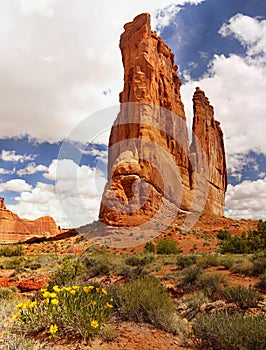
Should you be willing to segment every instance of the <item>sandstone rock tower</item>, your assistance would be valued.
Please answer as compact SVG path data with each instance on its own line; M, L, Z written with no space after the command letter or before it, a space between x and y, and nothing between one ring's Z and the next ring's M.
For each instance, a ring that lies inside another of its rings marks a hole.
M170 49L155 32L150 29L150 14L142 14L124 26L125 32L121 35L120 46L124 68L124 88L120 96L121 109L112 128L109 141L108 162L108 181L103 194L99 217L100 221L108 225L124 227L135 226L151 219L162 206L163 216L170 212L177 214L179 209L187 211L200 210L204 207L212 213L219 215L223 215L224 197L226 186L226 169L222 133L218 123L214 120L213 110L203 92L197 88L194 98L194 111L195 115L193 128L194 136L191 148L189 144L185 113L180 94L181 81L176 72L178 68L174 63L174 56ZM210 183L210 191L203 195L207 188ZM202 170L206 166L210 168L207 172Z
M5 203L4 202L4 198L0 197L0 209L4 209L2 210L6 209Z
M190 150L192 159L195 159L195 172L201 179L204 174L202 174L203 165L202 160L204 155L208 168L208 193L205 210L215 215L222 216L224 211L224 201L227 184L227 176L225 154L223 138L223 133L220 126L220 123L214 119L214 110L204 92L200 88L196 88L193 98L194 119L193 120L193 138Z

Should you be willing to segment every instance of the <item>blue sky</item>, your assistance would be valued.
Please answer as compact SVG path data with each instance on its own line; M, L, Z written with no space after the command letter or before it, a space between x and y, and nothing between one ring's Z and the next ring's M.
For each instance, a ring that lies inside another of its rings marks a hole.
M195 87L199 86L204 90L215 110L215 116L220 122L224 132L229 176L229 184L226 201L226 215L235 218L266 218L266 163L265 112L264 101L266 94L266 0L195 0L115 1L100 0L96 3L83 0L14 0L0 3L1 48L0 67L1 78L0 87L0 116L1 120L0 141L0 195L4 197L9 208L21 216L33 219L45 215L52 215L61 226L78 226L97 219L101 195L105 180L109 128L116 116L118 97L123 85L123 71L119 46L119 39L124 24L130 21L139 13L150 12L152 17L152 25L172 49L183 83L181 91L189 126L192 120L192 97ZM105 123L97 111L104 111ZM84 138L80 137L84 130L88 131ZM74 217L69 221L69 211Z

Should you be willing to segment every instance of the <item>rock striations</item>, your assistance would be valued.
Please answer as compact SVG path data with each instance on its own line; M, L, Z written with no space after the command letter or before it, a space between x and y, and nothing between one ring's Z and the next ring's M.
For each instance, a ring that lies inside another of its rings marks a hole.
M21 219L20 217L9 210L5 207L4 199L0 197L0 242L14 242L23 241L33 237L37 237L52 236L58 235L61 231L57 226L53 218L46 216L33 221L25 219Z
M189 147L188 133L184 108L180 94L181 81L177 74L178 67L174 64L174 56L170 49L155 32L150 30L150 14L142 14L124 26L125 32L121 35L120 46L124 68L124 88L120 96L121 109L114 123L110 134L108 156L108 180L103 194L99 217L102 222L108 225L124 227L137 226L153 218L160 209L163 218L169 212L177 214L178 210L197 211L207 210L211 213L223 216L224 199L226 188L226 172L225 157L222 132L218 123L214 119L213 109L202 91L197 88L193 98L194 104L193 142Z

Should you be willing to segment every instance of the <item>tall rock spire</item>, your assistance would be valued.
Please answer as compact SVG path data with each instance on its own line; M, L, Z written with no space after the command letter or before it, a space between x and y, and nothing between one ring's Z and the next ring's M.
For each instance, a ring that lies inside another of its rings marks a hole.
M108 180L103 194L99 217L101 221L108 225L124 227L139 225L153 218L159 210L163 207L163 215L167 216L169 212L177 214L178 210L201 210L193 198L196 191L203 198L200 191L194 183L195 179L194 173L197 168L195 162L198 158L194 155L191 159L185 113L180 94L181 81L177 74L178 67L174 63L174 56L171 50L155 32L151 30L149 14L145 13L138 16L131 22L124 26L124 32L121 36L120 46L124 68L124 88L120 95L120 111L113 125L110 136L108 154ZM193 145L193 152L197 151L197 147Z
M205 210L216 215L222 216L224 212L225 193L227 186L227 177L225 153L223 138L223 133L220 126L220 123L214 119L214 110L205 94L201 89L197 87L193 97L193 108L194 112L193 127L193 138L191 146L191 154L195 154L195 171L201 177L207 176L202 173L203 166L202 162L205 157L208 168L207 174L208 188L207 202L206 203Z

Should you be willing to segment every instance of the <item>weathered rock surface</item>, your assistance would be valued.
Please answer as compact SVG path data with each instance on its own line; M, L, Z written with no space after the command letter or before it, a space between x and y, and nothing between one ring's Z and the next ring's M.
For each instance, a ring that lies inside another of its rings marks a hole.
M208 185L207 202L206 200L205 210L218 216L222 216L224 211L224 202L227 185L227 175L223 135L219 122L214 119L214 110L204 92L200 88L196 88L193 98L194 117L193 122L193 138L191 146L191 153L194 157L192 158L195 160L194 169L199 179L203 180L207 180ZM199 191L201 191L201 187L199 186Z
M4 198L0 197L0 209L6 209L5 203L4 202Z
M225 184L224 179L226 173L223 144L221 131L211 115L211 106L206 113L207 100L198 104L198 92L194 97L195 124L194 128L197 135L201 133L200 124L207 136L199 135L198 142L204 142L201 154L196 153L199 148L194 141L190 152L185 112L180 93L181 81L177 74L178 67L174 64L174 56L170 49L155 32L150 30L150 14L142 14L124 26L125 31L121 36L120 45L124 68L124 88L120 96L121 107L120 112L112 128L109 141L108 160L108 181L103 194L99 217L100 221L108 225L125 227L138 226L154 217L161 211L161 216L159 220L170 213L177 214L179 209L183 210L200 211L208 198L211 205L205 207L215 214L221 215L224 203ZM205 164L199 160L206 151L207 168L211 177L200 169ZM217 198L216 186L221 190ZM209 182L213 187L206 192ZM209 127L215 125L208 136ZM211 203L215 197L215 203Z
M0 208L0 241L5 242L12 242L23 241L35 236L35 237L50 236L58 235L61 231L57 226L53 218L48 216L43 217L33 221L25 219L21 219L20 217L9 210L5 208L4 200L2 200L2 204Z

